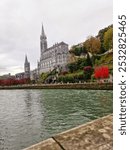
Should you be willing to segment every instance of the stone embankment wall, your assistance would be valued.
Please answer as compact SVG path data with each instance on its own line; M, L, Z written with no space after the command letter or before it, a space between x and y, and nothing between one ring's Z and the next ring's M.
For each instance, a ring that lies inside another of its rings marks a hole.
M98 119L86 124L80 126L69 130L59 134L44 141L23 150L112 150L113 148L113 119L112 115L111 115Z
M27 85L11 86L0 86L0 89L83 89L98 90L112 90L113 88L113 84L111 83L70 83L66 84L41 84L29 85L31 84Z

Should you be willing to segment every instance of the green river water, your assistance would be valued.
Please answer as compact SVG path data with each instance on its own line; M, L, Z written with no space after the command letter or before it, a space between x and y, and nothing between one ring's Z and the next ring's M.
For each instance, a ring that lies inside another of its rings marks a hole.
M97 90L60 90L47 90L43 89L41 90L1 90L0 93L0 150L20 150L50 137L58 133L79 125L83 123L86 123L90 121L106 115L112 113L113 109L112 102L113 91Z

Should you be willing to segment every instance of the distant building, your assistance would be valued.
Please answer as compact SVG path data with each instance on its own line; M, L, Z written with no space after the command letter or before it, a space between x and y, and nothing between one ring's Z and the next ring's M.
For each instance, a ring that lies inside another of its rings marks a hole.
M25 75L25 74L26 73L23 72L15 74L15 79L19 80L24 79Z
M18 80L25 79L26 78L30 78L30 63L28 61L27 56L25 56L24 68L24 72L19 73L15 74L15 78Z
M9 73L10 74L7 74L0 76L0 79L4 80L9 79L14 79L16 77L14 76Z
M27 56L25 56L24 71L25 75L24 74L24 78L30 78L30 63L28 61Z
M55 68L59 66L63 69L65 69L66 65L68 61L68 55L69 53L68 44L67 44L63 42L57 43L53 45L54 46L48 48L47 45L47 38L44 31L43 24L42 26L42 30L40 38L40 48L41 52L40 57L40 63L39 61L38 66L39 74L40 74L44 72L48 72L53 70Z

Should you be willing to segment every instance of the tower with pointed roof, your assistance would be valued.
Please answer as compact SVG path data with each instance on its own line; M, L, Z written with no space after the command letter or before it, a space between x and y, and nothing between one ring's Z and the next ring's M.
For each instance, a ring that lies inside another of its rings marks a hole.
M41 54L43 54L47 49L47 38L45 34L43 24L42 25L42 29L40 38L40 42Z
M24 75L25 73L24 78L30 78L30 63L28 62L27 55L25 57L24 70Z

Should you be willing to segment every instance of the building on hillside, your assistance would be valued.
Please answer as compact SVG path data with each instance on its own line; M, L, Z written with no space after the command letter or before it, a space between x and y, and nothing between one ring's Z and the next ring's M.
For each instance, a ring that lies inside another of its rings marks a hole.
M53 45L54 46L48 48L47 43L47 38L44 31L43 24L42 26L42 30L40 38L40 60L38 64L39 75L40 74L44 72L48 72L51 71L55 68L57 67L61 67L61 69L65 70L68 60L69 49L68 48L68 44L67 44L63 42L57 43Z

